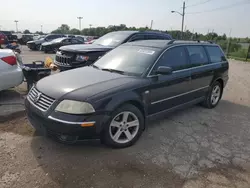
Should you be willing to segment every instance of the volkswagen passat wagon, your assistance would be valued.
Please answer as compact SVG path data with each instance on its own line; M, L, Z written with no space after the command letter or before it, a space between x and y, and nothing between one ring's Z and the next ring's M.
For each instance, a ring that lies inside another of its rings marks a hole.
M130 43L126 43L111 51L101 58L92 66L80 68L64 72L47 77L39 81L31 90L28 95L25 103L29 120L36 129L42 132L53 136L58 140L65 143L72 143L82 137L88 138L93 137L99 137L106 144L113 147L125 147L130 146L136 142L142 133L148 120L161 117L168 112L197 103L201 103L208 108L214 108L219 102L222 96L223 90L228 80L228 71L229 65L220 47L212 43L187 41L180 41L153 40L149 41L141 41Z

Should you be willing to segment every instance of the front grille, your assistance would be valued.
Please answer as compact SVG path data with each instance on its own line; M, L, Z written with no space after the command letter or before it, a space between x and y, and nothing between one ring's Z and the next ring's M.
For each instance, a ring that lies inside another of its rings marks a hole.
M69 54L67 54L65 53L60 52L56 54L56 59L55 57L56 63L57 64L64 66L71 66L72 60L74 56L75 55Z
M51 106L54 102L56 100L40 92L34 87L29 91L28 98L29 100L34 106L43 111L47 111Z

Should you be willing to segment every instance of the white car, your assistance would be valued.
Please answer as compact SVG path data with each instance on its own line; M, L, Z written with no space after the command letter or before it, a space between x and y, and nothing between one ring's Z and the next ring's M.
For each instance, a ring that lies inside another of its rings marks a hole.
M13 51L9 49L0 49L0 91L4 90L20 85L23 81L24 78L22 70L18 63L17 57Z

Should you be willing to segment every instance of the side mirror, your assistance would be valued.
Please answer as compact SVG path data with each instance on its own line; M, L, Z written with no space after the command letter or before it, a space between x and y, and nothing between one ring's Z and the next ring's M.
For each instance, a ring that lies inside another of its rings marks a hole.
M173 73L171 72L173 72L171 67L159 66L161 67L158 67L157 71L156 69L156 74L165 75L169 75Z

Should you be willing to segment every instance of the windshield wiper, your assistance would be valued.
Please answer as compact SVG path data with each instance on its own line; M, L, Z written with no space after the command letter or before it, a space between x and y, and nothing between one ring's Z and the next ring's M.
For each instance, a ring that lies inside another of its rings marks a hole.
M101 69L99 67L93 64L92 66L97 69Z
M125 72L123 71L117 70L115 69L105 68L100 69L104 71L115 72L121 74L125 74Z

